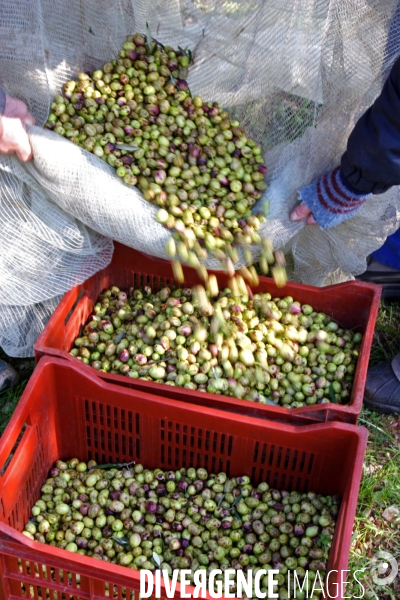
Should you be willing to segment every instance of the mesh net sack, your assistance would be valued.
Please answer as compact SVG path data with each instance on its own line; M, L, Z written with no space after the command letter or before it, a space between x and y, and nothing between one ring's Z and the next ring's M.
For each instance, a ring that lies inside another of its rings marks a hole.
M62 294L108 264L112 255L112 238L151 255L165 258L164 245L169 233L154 220L155 208L145 201L137 190L124 185L106 163L50 131L41 129L47 118L50 103L66 81L75 77L79 71L91 71L117 56L126 35L146 31L147 22L154 37L164 44L191 48L194 59L188 79L191 90L208 101L217 101L242 123L248 135L263 145L268 171L270 214L261 232L290 255L291 277L316 286L346 280L365 270L366 256L381 245L387 236L398 228L400 221L400 197L397 187L368 201L355 218L327 231L290 222L288 214L297 201L297 190L328 169L337 165L356 120L380 93L384 76L397 55L396 42L388 52L388 36L398 0L113 0L62 1L57 0L2 0L0 28L0 80L7 93L25 101L38 122L29 132L36 160L23 165L14 157L0 157L0 237L3 245L0 260L0 345L12 356L29 356L34 342Z

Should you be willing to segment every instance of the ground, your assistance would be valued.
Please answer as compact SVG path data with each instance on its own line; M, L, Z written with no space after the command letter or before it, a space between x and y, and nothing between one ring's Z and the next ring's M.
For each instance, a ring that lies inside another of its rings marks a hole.
M381 551L390 553L394 558L395 562L400 563L400 417L383 416L363 409L358 423L369 429L369 439L364 464L351 550L349 567L353 572L359 570L357 577L362 584L365 591L357 584L350 584L346 593L349 598L360 597L377 600L397 600L400 596L400 578L399 574L389 585L377 585L373 580L374 557ZM377 323L370 361L371 365L389 360L400 351L400 305L382 302ZM33 359L9 359L20 374L20 384L12 390L0 394L0 437L12 414L34 367ZM383 578L391 572L390 567L385 573L381 573L378 577ZM355 581L350 574L347 581ZM0 358L6 358L0 351ZM375 564L382 564L386 558Z

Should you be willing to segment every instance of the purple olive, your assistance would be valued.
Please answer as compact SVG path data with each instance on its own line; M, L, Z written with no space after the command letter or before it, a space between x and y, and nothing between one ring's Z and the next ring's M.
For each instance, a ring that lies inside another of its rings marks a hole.
M156 513L157 509L157 503L153 501L149 500L151 501L146 502L145 507L145 509L148 514L152 514Z
M293 532L296 537L301 537L304 535L305 529L304 525L301 523L296 523L294 527Z
M107 526L102 529L102 533L103 537L108 538L112 537L113 533L113 530L111 529L112 528Z
M182 480L178 482L177 486L179 491L181 492L185 492L188 486L188 483L185 481Z
M134 481L129 487L129 493L131 496L135 496L137 492L141 487L141 485L138 481Z
M120 361L124 363L128 362L129 358L130 360L130 355L128 350L126 349L122 349L118 356Z
M135 50L129 49L127 50L125 50L126 57L133 61L139 60L140 56Z
M77 543L78 548L85 550L88 548L88 540L85 538L81 537L77 537L75 540L76 545Z
M158 114L159 116L160 110L159 106L155 104L150 104L152 105L148 105L147 108L148 111L152 117L157 117Z

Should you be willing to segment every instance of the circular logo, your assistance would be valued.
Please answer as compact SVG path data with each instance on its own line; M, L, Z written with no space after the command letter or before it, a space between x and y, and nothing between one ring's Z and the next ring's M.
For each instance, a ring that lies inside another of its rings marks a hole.
M373 580L376 585L383 586L391 584L395 579L399 571L398 563L394 557L389 552L381 551L376 553L372 559L372 568L371 572Z

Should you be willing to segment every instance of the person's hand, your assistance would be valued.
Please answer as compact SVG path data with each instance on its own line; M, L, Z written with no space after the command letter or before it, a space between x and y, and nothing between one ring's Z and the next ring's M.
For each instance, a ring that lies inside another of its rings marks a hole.
M4 154L9 155L16 154L21 161L25 162L29 160L33 157L32 149L29 140L25 127L27 125L35 125L35 119L30 113L25 103L17 99L7 95L4 112L0 119L0 154Z
M311 211L306 204L303 202L296 207L290 214L290 220L294 221L298 221L306 219L306 225L313 225L317 224L315 219Z
M323 229L338 225L356 214L366 200L372 194L366 194L359 192L350 186L342 175L339 166L332 171L326 173L299 191L299 197L300 203L290 214L290 219L293 221L305 220L305 223L309 225L317 224Z

